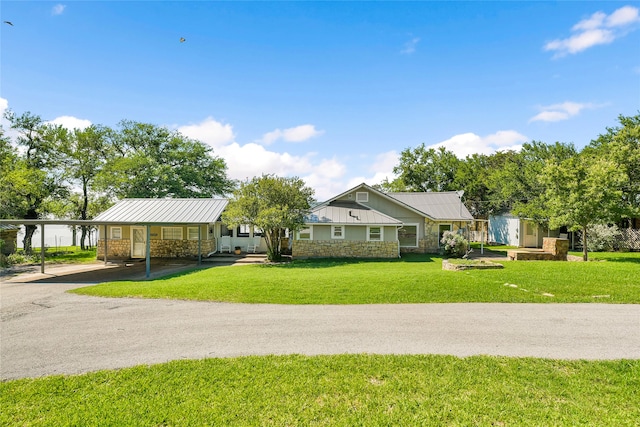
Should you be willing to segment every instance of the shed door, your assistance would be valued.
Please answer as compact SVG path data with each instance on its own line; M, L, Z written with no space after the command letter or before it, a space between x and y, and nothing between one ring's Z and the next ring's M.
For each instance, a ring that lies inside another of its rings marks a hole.
M538 245L538 237L537 228L538 230L537 224L531 221L525 221L524 226L525 230L524 237L524 247L532 248L536 248Z
M143 227L132 227L132 258L146 258L146 241L145 237L146 233L146 229Z

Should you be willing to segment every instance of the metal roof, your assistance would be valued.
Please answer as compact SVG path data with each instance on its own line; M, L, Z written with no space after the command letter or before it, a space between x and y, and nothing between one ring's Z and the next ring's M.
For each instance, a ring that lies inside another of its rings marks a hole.
M461 200L457 192L408 192L388 193L389 196L415 209L436 220L468 221L472 221L473 217Z
M215 198L199 198L197 199L123 199L107 210L96 217L93 221L99 222L104 221L112 223L118 222L127 223L150 223L183 224L203 224L216 222L229 202L227 199Z
M327 205L322 205L313 209L305 219L305 223L310 224L343 224L348 225L352 224L367 225L401 225L403 222L368 207L355 202L342 202L334 201Z
M17 225L9 224L0 224L0 231L11 231L20 230L21 227Z

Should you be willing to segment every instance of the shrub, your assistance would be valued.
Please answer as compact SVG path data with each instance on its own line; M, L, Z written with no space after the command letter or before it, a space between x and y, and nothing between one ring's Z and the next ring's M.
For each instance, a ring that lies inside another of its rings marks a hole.
M611 251L615 249L617 241L620 236L620 232L617 226L610 226L602 224L595 224L588 229L587 234L587 247L588 251L593 252Z
M444 250L444 255L452 257L461 257L466 254L469 244L467 240L461 235L450 231L445 231L441 240Z

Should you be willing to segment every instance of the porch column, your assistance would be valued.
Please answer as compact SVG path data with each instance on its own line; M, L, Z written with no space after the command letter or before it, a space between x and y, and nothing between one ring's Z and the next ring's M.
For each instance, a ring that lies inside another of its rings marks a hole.
M45 272L45 226L43 222L41 225L41 273L44 274Z
M150 230L151 226L147 224L146 229L146 278L150 278L150 234L151 236Z
M104 234L103 238L104 244L104 264L106 267L107 263L107 259L108 245L107 241L108 242L107 236L108 236L107 230L107 226L105 223L104 228Z

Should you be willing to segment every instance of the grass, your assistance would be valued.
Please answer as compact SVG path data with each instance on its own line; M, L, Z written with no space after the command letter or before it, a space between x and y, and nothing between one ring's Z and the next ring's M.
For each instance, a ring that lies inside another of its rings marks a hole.
M96 248L83 250L78 246L64 246L62 247L53 248L51 247L45 248L45 262L49 264L90 263L96 261ZM8 259L11 264L37 264L41 262L40 248L33 248L33 255L26 255L23 250L19 250L18 253L10 255Z
M342 426L435 425L522 426L563 425L633 426L640 420L640 361L564 361L477 356L466 358L428 355L410 356L368 355L306 356L293 355L181 361L73 376L59 376L0 382L0 425L13 426L108 426L293 425Z
M74 290L75 293L98 296L160 298L256 303L299 304L366 304L391 303L501 302L559 302L640 303L640 253L621 253L608 258L606 262L554 262L544 261L504 262L505 268L500 270L468 270L463 272L443 271L441 267L442 257L415 255L392 261L332 260L328 259L297 261L288 264L215 267L149 281L133 282L113 282Z

